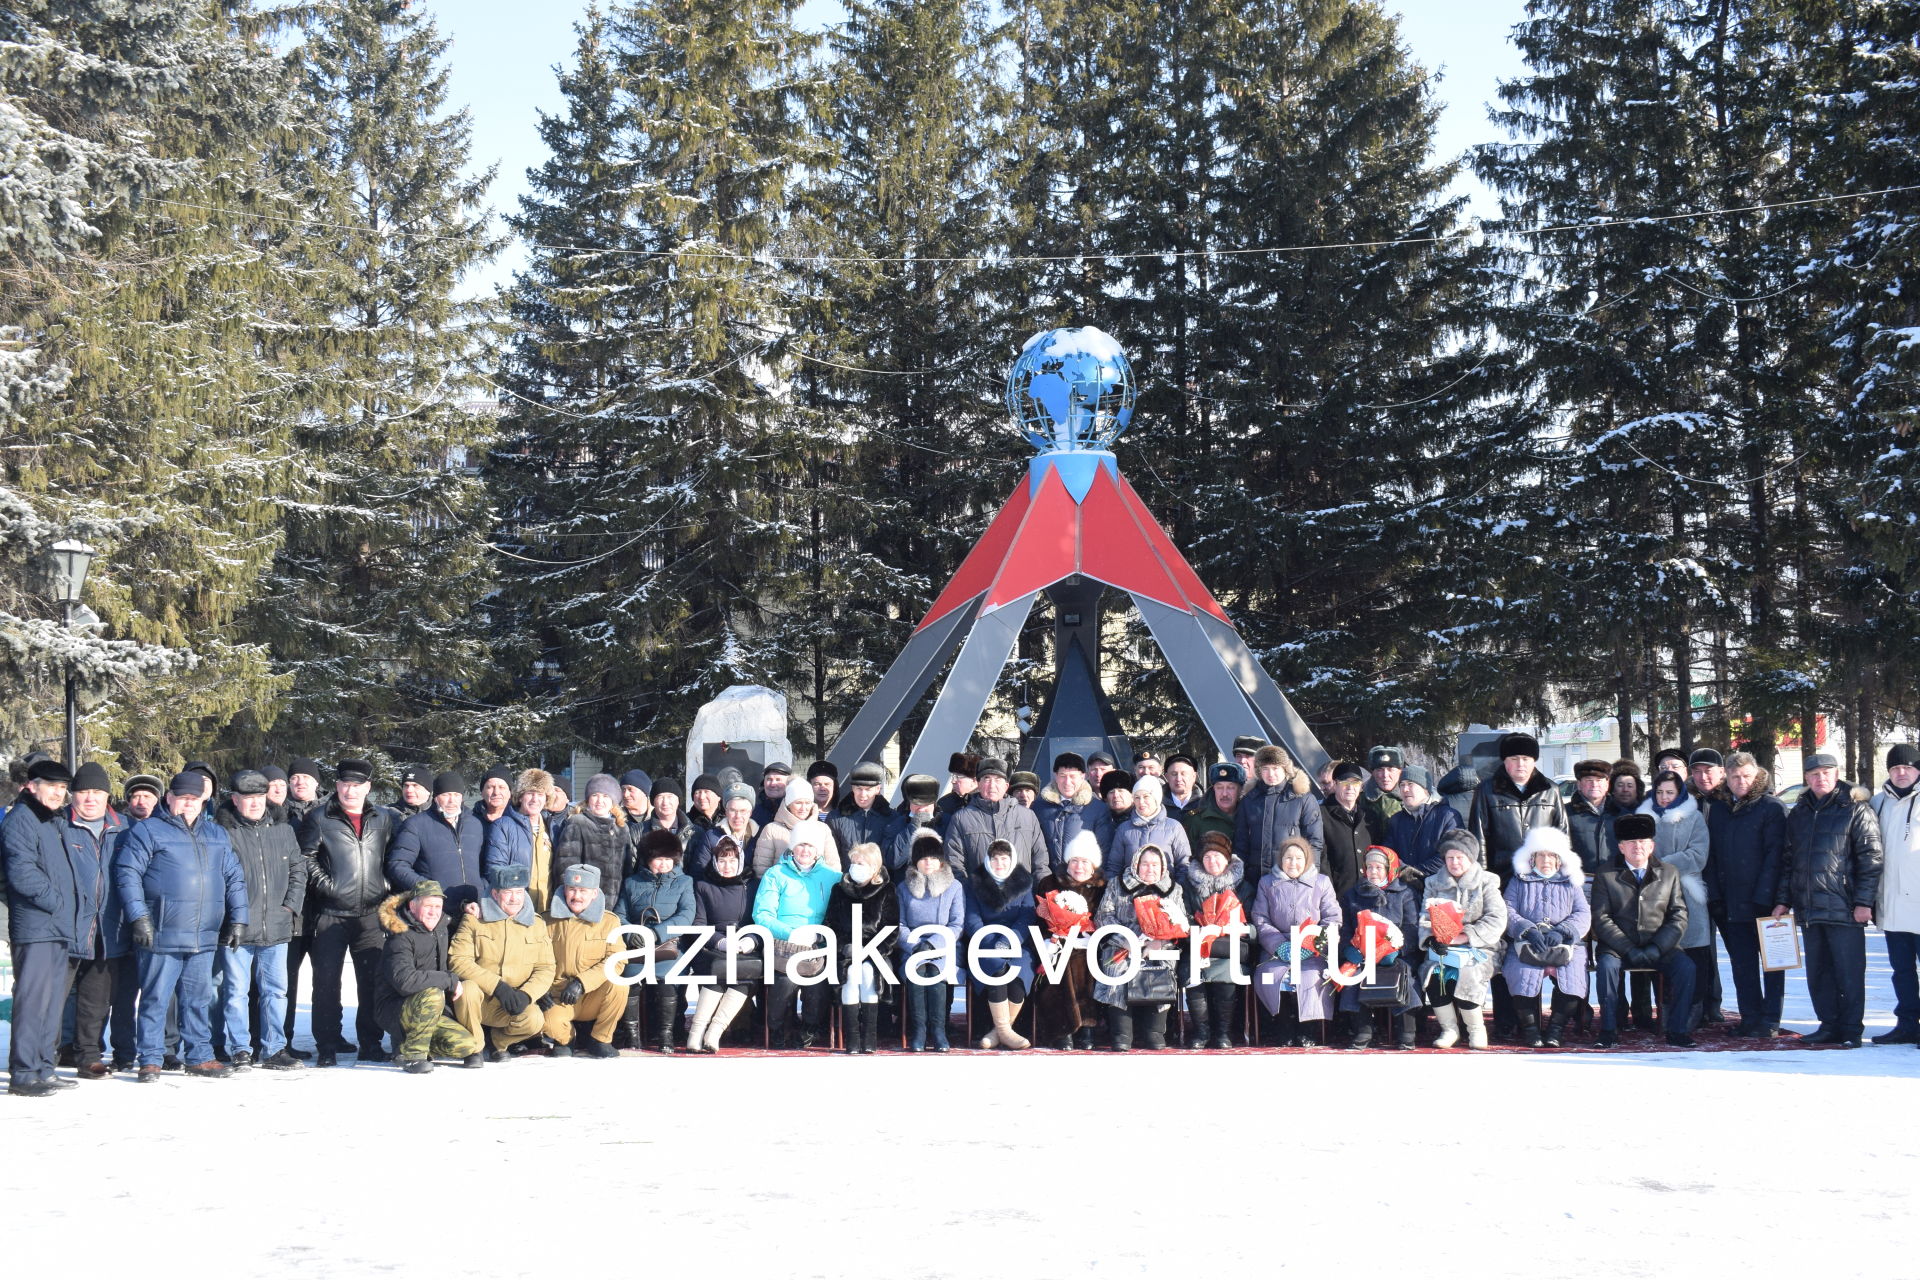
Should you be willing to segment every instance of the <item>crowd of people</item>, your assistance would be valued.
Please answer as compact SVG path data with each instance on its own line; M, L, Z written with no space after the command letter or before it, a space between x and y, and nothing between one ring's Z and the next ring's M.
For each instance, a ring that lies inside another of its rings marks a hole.
M839 1040L847 1053L947 1051L961 982L947 958L993 925L1021 941L975 968L967 1010L979 1049L1231 1049L1238 1045L1480 1049L1499 1037L1527 1047L1614 1046L1631 1025L1685 1048L1706 1023L1738 1038L1780 1036L1785 973L1763 966L1757 922L1793 913L1819 1027L1800 1042L1858 1047L1864 1031L1867 926L1884 930L1897 1022L1876 1044L1920 1044L1920 750L1891 749L1886 784L1872 795L1843 781L1831 755L1806 757L1804 791L1789 808L1750 753L1660 752L1648 775L1633 760L1581 762L1570 795L1538 770L1536 740L1505 734L1490 777L1440 780L1389 745L1308 776L1281 747L1244 737L1227 760L1059 754L1046 778L965 752L952 756L947 780L909 774L892 805L881 765L767 765L754 787L730 771L682 784L637 770L588 779L577 804L543 769L487 771L474 798L461 774L405 769L394 804L375 804L368 760L338 760L328 787L314 759L240 770L224 786L208 765L127 779L116 808L105 769L30 757L14 764L18 793L0 826L14 985L10 1093L37 1097L126 1070L144 1084L171 1070L217 1080L241 1070L393 1062L418 1075L449 1059L471 1068L523 1053L612 1058L622 1050L713 1053L729 1044L810 1050ZM297 1046L292 992L310 968L312 1049ZM1723 1014L1716 937L1734 978L1737 1015ZM351 1041L342 985L350 963L357 989ZM861 947L887 939L898 967Z

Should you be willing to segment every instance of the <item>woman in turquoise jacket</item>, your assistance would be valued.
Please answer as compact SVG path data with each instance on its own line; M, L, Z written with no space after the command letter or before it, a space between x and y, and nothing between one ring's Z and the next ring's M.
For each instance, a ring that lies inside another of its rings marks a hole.
M682 853L678 838L670 832L650 831L640 840L634 872L623 880L616 911L623 924L645 928L655 944L651 968L631 963L626 970L626 976L643 976L643 980L629 987L623 1032L632 1049L642 1049L643 993L650 988L653 993L652 1030L660 1053L674 1053L677 1024L681 1015L681 989L664 981L676 963L683 939L678 930L693 923L696 906L692 880L680 868ZM564 868L555 867L556 877Z
M812 1048L819 1038L826 1007L824 982L801 986L788 972L788 959L800 951L817 950L824 941L824 934L794 936L797 930L823 925L832 891L841 874L820 860L832 837L826 825L813 819L795 824L786 853L762 878L754 900L753 923L766 929L775 941L772 960L778 968L767 1007L769 1039L774 1048ZM796 1041L790 1030L797 993L800 1005L801 1023ZM823 959L803 963L808 975L824 971Z

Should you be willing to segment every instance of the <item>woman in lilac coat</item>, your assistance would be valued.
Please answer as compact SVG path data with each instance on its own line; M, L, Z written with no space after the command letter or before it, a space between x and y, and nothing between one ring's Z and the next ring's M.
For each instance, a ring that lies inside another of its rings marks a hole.
M1331 1012L1324 955L1311 952L1322 926L1332 926L1331 936L1337 938L1344 918L1331 879L1315 869L1313 849L1306 839L1294 836L1280 842L1273 871L1262 877L1250 912L1255 934L1266 960L1255 969L1255 993L1267 1012L1277 1018L1277 1043L1283 1047L1299 1047L1321 1041L1322 1024ZM1294 951L1293 929L1308 924L1298 957Z
M1587 997L1586 939L1591 913L1583 887L1583 875L1567 834L1555 828L1533 828L1513 857L1513 877L1506 889L1508 950L1501 970L1514 1000L1522 1043L1530 1047L1559 1047L1569 1018ZM1553 986L1552 1009L1544 1038L1539 1025L1540 995L1549 979Z
M914 833L909 866L897 891L900 974L908 1005L908 1052L948 1052L947 1021L952 983L947 981L917 981L910 975L917 967L922 980L957 967L959 942L965 923L964 891L947 861L943 839L935 828L925 827ZM915 962L914 956L943 951L943 957Z

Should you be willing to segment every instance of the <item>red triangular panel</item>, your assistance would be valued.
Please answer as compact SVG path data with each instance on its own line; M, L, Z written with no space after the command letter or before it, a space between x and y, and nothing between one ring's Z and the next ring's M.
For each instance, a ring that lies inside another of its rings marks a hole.
M1103 468L1096 476L1081 505L1082 517L1080 572L1109 585L1184 610L1191 606L1128 509L1110 474Z
M1058 473L1048 469L1035 496L1030 483L1023 479L916 629L921 630L958 609L979 602L984 612L1042 590L1077 570L1110 585L1178 608L1205 610L1229 625L1231 621L1124 477L1101 468L1081 504L1075 504Z
M921 630L956 609L970 603L988 589L1000 572L1030 504L1028 481L1023 477L1014 492L969 554L915 631Z
M1163 530L1123 475L1117 481L1123 499L1136 518L1144 535L1185 597L1184 606L1205 610L1231 626L1231 621L1207 588Z
M1037 592L1074 572L1076 546L1079 539L1078 508L1058 474L1048 470L1005 557L1003 566L981 607L983 613Z

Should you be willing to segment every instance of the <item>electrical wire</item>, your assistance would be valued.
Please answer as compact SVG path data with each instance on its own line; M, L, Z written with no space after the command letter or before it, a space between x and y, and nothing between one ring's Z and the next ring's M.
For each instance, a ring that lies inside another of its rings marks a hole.
M1083 260L1118 261L1145 259L1225 258L1387 248L1443 243L1480 236L1522 238L1683 221L1842 202L1920 191L1920 183L1684 212L1600 215L1586 220L1523 228L1496 227L1490 231L1481 223L1440 234L1338 242L1314 242L1290 245L1180 250L1110 251L1092 247L1059 254L934 256L750 253L705 249L640 249L523 241L528 250L679 260L711 260L756 265L816 264L921 264L986 266ZM327 230L364 232L366 228L299 217L255 212L243 216ZM149 203L214 212L232 212L219 206L155 196ZM476 240L478 235L449 233L440 235L412 235L411 239Z

